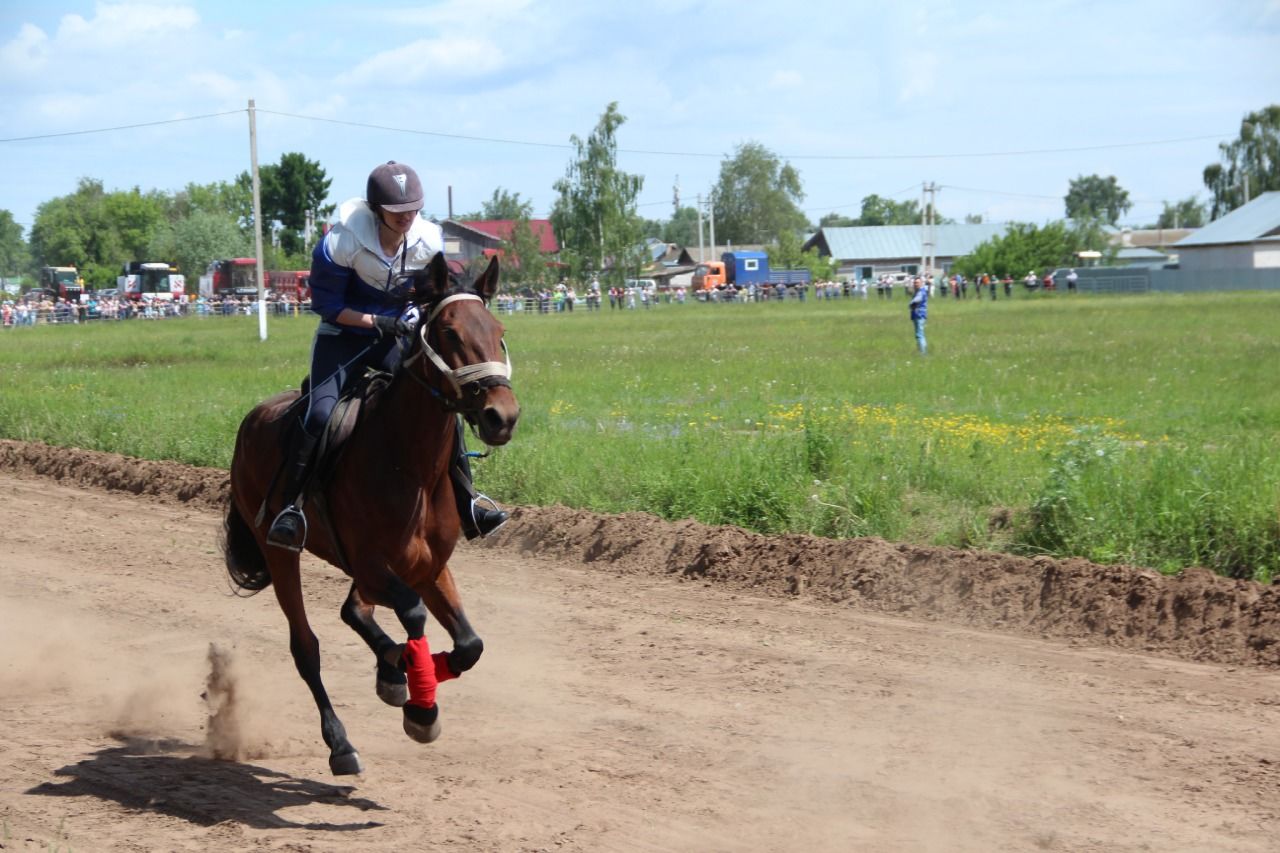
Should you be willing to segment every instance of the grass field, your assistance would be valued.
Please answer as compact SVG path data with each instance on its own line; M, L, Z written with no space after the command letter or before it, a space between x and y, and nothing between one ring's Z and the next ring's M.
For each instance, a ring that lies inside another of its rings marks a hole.
M1195 563L1232 576L1268 581L1280 571L1280 293L1134 297L1040 296L990 302L932 300L927 359L916 355L904 300L666 306L650 310L505 317L517 391L524 411L515 441L476 466L480 488L511 504L559 503L608 512L639 510L776 533L794 531L830 536L878 535L888 539L1135 563L1172 571ZM2 436L225 468L239 420L257 400L298 382L306 370L313 319L274 320L267 343L257 340L257 319L239 317L6 330L0 337L4 395L0 424Z

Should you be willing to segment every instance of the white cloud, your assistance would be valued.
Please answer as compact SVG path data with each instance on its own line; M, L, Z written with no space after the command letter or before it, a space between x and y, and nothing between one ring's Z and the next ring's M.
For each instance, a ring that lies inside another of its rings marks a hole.
M438 79L452 79L482 76L498 70L503 66L502 54L498 47L486 39L451 38L447 39L421 39L406 45L383 52L361 63L339 79L351 83L385 83L389 85L402 85Z
M98 3L95 8L94 18L88 20L77 14L66 15L61 19L54 41L55 48L86 50L96 53L107 52L119 53L122 45L136 44L137 40L173 34L191 29L199 23L199 14L189 6L122 3L118 4Z
M221 73L210 71L200 71L186 75L185 82L194 90L213 99L220 101L238 98L243 92L243 84Z
M897 97L901 103L921 98L926 98L933 94L937 81L937 70L940 63L937 54L926 52L908 52L902 59L898 67L904 78Z
M802 86L804 82L803 75L797 71L789 69L785 70L779 70L774 73L768 83L768 88L773 90L784 89L798 88Z
M0 67L7 77L10 72L21 72L30 73L39 70L45 63L50 53L47 33L32 24L23 24L16 37L0 47Z

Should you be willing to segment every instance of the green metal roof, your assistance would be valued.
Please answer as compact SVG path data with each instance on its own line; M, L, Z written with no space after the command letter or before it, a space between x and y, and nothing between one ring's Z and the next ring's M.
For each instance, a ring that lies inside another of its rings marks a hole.
M867 261L912 258L921 256L923 225L902 225L894 226L824 227L815 238L824 237L833 258L846 261ZM934 238L934 257L957 257L969 254L980 244L1004 234L1008 226L1004 224L942 224L933 226Z
M1201 228L1174 244L1176 248L1193 246L1247 243L1269 236L1280 228L1280 191L1270 191L1262 194L1248 203Z

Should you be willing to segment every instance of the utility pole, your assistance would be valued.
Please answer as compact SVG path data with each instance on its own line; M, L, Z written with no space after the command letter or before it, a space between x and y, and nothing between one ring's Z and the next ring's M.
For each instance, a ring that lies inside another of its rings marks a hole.
M706 255L704 241L703 210L702 196L699 193L696 197L698 221L699 261L706 262Z
M933 182L923 182L922 187L922 193L921 204L922 208L921 257L921 277L931 273L936 262L936 245L934 227L937 184Z
M260 340L266 341L267 337L264 260L262 236L260 189L260 180L256 141L256 115L254 98L248 100L249 131L252 181L252 195L256 256L256 273L258 297L258 309Z
M713 191L708 199L710 230L710 237L711 251L713 256L713 260L715 260L716 243L715 230L714 201L715 197Z

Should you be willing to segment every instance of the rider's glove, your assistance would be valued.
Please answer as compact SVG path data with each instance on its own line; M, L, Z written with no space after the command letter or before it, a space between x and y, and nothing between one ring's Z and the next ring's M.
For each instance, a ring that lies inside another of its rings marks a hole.
M401 313L398 319L398 334L407 335L411 335L417 328L419 323L420 315L419 306L411 304Z
M399 337L411 334L416 324L416 316L413 323L406 322L407 311L405 313L398 317L376 314L372 316L374 328L380 337L394 336Z

